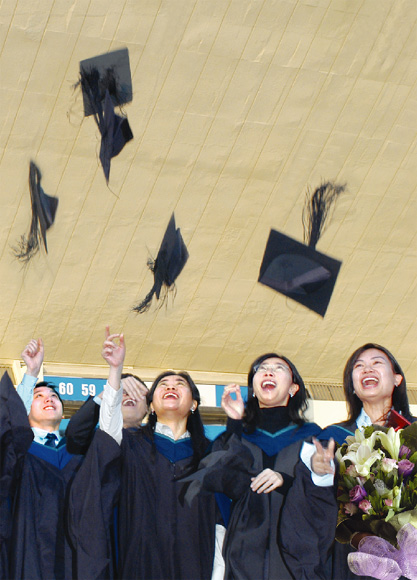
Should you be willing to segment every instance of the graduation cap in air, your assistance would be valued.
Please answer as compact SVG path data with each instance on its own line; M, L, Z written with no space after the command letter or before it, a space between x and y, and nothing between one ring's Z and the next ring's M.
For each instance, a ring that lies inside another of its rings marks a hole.
M138 313L146 312L150 307L154 294L158 300L161 300L161 306L165 302L168 291L175 290L175 281L184 267L188 259L189 254L184 242L179 228L176 228L174 212L171 217L159 250L155 260L148 260L148 265L154 276L154 283L150 291L141 303L133 307L133 310Z
M58 204L58 198L47 195L43 190L40 184L42 175L39 169L33 161L30 161L29 183L31 199L32 215L30 230L28 236L22 235L20 240L17 246L13 248L14 255L22 262L27 263L39 250L42 242L46 252L48 252L46 236L46 231L51 227L54 222Z
M305 306L323 317L327 309L341 265L341 262L316 250L316 245L325 228L326 222L331 208L341 193L345 190L345 186L326 181L311 194L307 192L306 201L303 212L303 223L305 234L305 244L275 230L271 229L260 270L258 281Z
M132 100L132 85L128 49L122 49L80 61L80 81L83 97L84 112L85 116L93 115L101 135L100 158L107 184L109 180L111 159L119 154L127 142L134 138L126 116L115 114L114 107L121 107Z

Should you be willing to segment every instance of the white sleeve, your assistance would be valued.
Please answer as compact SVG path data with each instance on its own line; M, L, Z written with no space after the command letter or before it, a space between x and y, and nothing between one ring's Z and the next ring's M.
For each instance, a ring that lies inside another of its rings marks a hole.
M329 474L319 475L313 472L311 466L311 459L316 450L314 444L304 442L300 453L300 457L303 462L311 473L311 478L314 484L320 487L332 486L334 482L334 473ZM334 469L334 461L332 461L331 464Z
M99 423L100 429L104 431L114 438L116 442L120 445L122 438L123 419L121 406L123 397L123 389L115 390L107 383L104 387L102 402L100 406Z
M223 580L225 571L225 562L222 555L222 551L226 528L220 524L216 524L215 529L215 550L211 580Z
M17 392L21 398L25 406L27 414L29 415L33 399L33 394L34 388L38 379L39 378L25 374L24 373L22 381L17 387Z

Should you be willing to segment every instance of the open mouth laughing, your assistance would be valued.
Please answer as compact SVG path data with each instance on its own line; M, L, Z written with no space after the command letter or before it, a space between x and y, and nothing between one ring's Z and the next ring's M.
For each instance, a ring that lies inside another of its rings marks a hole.
M378 380L376 377L365 377L361 382L363 387L366 389L367 388L371 388L377 386L379 381Z
M124 406L136 406L136 400L131 398L127 398L129 399L125 399L122 404Z
M162 398L165 399L171 398L175 399L175 400L179 398L179 396L176 392L170 391L168 392L166 392Z
M261 387L264 391L268 391L272 390L276 387L276 383L270 379L267 379L261 382Z

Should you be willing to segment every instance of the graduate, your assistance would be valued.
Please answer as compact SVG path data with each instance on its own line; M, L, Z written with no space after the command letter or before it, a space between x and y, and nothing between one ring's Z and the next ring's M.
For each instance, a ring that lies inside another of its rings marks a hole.
M381 345L373 343L367 343L354 351L345 364L343 380L345 397L348 411L348 418L343 422L330 426L322 433L328 437L332 436L339 444L343 444L347 436L371 424L385 426L402 427L409 423L415 422L416 418L411 415L408 401L405 375L399 363L390 351ZM335 542L333 553L331 578L335 580L352 580L360 578L349 569L347 562L347 555L358 547L359 542L366 534L357 532L351 535L349 543L343 544Z
M287 562L287 556L282 549L280 526L287 495L294 482L295 467L299 461L303 442L320 433L320 427L313 423L308 423L304 415L307 405L307 398L304 383L296 368L288 358L274 353L268 353L259 357L252 363L248 376L248 400L245 407L239 386L235 384L226 385L222 399L222 406L228 416L227 430L214 442L212 454L204 462L206 467L197 474L200 488L224 493L232 499L231 514L224 541L223 554L225 561L225 579L270 580L282 580L296 578ZM316 562L320 562L320 545L316 542L316 552L309 555L308 564L312 569ZM305 568L303 578L314 578L319 576L309 574ZM294 534L303 535L303 530L293 529Z
M214 496L197 497L191 506L182 501L183 484L179 481L181 477L195 470L208 445L198 409L200 398L198 390L187 372L166 371L156 378L147 396L150 413L148 423L135 431L123 429L121 406L123 392L120 383L125 352L124 335L110 334L108 327L102 353L109 366L109 379L105 386L100 412L100 425L72 488L70 502L70 529L78 554L78 572L88 579L113 577L110 533L114 506L118 504L118 534L117 577L156 580L176 579L181 580L209 579L212 573L217 511ZM91 540L92 533L103 540L98 549Z
M346 421L328 426L320 435L321 442L315 440L316 452L311 458L311 468L320 473L335 474L335 467L332 463L334 455L334 446L326 447L323 441L335 441L340 445L344 443L347 436L372 424L384 426L406 426L400 421L413 422L417 419L411 415L407 396L405 375L392 353L383 346L373 343L367 343L354 351L346 363L343 376L344 390L348 412L348 417ZM311 483L308 470L302 464L297 470L297 486L291 491L300 499L297 503L293 501L293 521L306 528L315 520L318 528L328 526L333 514L337 513L336 490L335 485L325 502L322 497L313 496L315 490ZM331 556L328 561L324 578L335 580L356 580L360 577L356 575L348 568L347 555L358 547L359 541L366 535L358 532L351 534L346 530L347 541L343 544L335 540L336 522L333 529L333 539L328 547L332 549ZM297 544L299 553L304 546L302 538L297 542L293 540L292 546Z
M81 463L82 457L68 453L66 449L65 440L59 433L59 426L63 416L63 405L58 393L51 384L36 381L43 362L44 352L42 340L32 339L22 352L22 357L27 366L27 370L22 382L17 389L18 394L9 388L7 392L7 402L10 415L20 416L20 427L13 432L16 434L30 431L33 440L27 452L19 456L14 473L13 485L9 486L7 499L10 509L11 523L10 527L7 552L7 572L3 569L4 578L47 579L74 579L73 565L74 561L74 552L69 542L64 523L65 519L66 495L72 480ZM2 450L8 458L13 453L16 437L9 439L3 438L7 443ZM26 422L22 419L26 415ZM16 420L11 417L11 422Z

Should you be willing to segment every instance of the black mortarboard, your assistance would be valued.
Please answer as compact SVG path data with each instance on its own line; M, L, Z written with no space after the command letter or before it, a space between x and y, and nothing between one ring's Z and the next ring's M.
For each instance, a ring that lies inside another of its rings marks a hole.
M126 48L106 53L84 60L80 62L80 80L83 96L84 112L85 116L95 115L97 104L104 101L106 90L109 91L114 106L121 106L132 101L133 96L130 66L128 49Z
M154 283L152 288L143 301L132 309L138 313L142 313L148 310L151 304L154 294L159 301L163 290L161 307L165 300L168 290L175 290L175 281L184 267L188 259L189 254L184 242L179 228L176 228L174 213L172 215L156 258L154 261L148 259L148 265L154 276Z
M92 58L80 62L80 83L82 90L85 116L93 115L101 135L100 160L102 164L107 184L109 180L111 159L119 154L126 143L132 139L133 135L128 122L127 117L118 115L114 112L114 106L122 106L132 100L132 86L128 50L123 49Z
M46 231L51 227L54 222L58 204L58 198L45 194L40 184L42 175L35 163L30 161L29 183L31 199L32 213L32 218L29 236L22 235L17 247L13 248L14 253L17 258L24 262L28 262L39 250L42 241L46 252L48 253L46 237Z
M315 246L325 228L325 222L331 207L345 187L328 182L315 189L312 195L308 193L303 213L303 221L307 245L277 231L272 229L269 236L260 270L258 281L289 297L324 317L329 303L340 268L341 262L317 251Z

